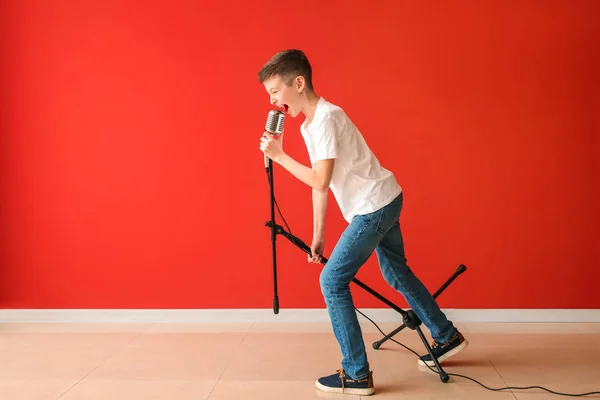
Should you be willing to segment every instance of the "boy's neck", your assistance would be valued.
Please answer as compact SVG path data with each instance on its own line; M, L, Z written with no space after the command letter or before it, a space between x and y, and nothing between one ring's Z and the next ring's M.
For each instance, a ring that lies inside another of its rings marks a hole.
M320 98L315 92L311 91L307 95L305 106L302 111L306 118L309 124L311 123L314 117L315 112Z

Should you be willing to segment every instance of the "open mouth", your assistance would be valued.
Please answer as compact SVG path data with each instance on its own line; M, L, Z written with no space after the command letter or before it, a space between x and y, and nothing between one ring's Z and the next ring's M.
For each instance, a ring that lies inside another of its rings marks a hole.
M283 109L284 107L286 114L288 112L288 108L289 108L287 104L283 104Z

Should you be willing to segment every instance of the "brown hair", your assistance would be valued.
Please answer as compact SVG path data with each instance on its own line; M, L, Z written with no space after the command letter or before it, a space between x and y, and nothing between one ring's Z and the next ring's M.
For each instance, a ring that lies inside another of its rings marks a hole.
M292 49L286 50L277 53L264 65L258 73L258 79L261 84L272 76L279 75L288 86L292 84L293 80L300 75L304 77L307 87L311 90L313 90L312 79L312 71L311 66L305 54L301 50Z

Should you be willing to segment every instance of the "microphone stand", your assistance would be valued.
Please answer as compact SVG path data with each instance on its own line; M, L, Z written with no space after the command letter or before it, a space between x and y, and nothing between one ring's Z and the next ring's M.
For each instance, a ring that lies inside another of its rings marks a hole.
M277 230L275 222L275 209L274 211L275 203L274 191L273 172L273 161L268 157L268 163L267 172L270 188L270 220L267 226L271 226L272 262L273 272L274 297L273 298L273 308L274 314L279 314L279 304L277 282L276 252L276 240Z
M373 343L373 348L378 349L381 344L406 327L417 332L434 363L440 377L441 381L445 383L449 381L449 376L443 369L434 355L428 342L420 327L422 322L412 310L406 311L396 305L356 278L351 280L360 287L402 315L404 324L378 342ZM274 210L275 204L273 176L273 163L271 159L268 159L267 173L270 187L270 221L265 222L265 226L269 228L271 232L272 255L274 287L273 310L275 314L279 314L279 302L277 288L276 249L276 236L279 234L283 236L296 246L309 255L312 255L310 247L300 239L283 229L283 227L275 223L275 214ZM435 294L434 298L438 296L455 278L466 270L465 266L461 264L456 271L450 278ZM322 255L321 263L326 264L328 260Z

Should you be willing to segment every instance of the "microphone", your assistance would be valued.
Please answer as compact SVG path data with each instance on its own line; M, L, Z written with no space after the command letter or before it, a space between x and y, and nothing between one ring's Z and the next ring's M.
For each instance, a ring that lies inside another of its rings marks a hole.
M275 140L283 132L284 126L285 114L282 110L273 109L269 111L265 126L265 130L275 136ZM269 159L265 154L264 158L265 168L268 168L269 164Z

